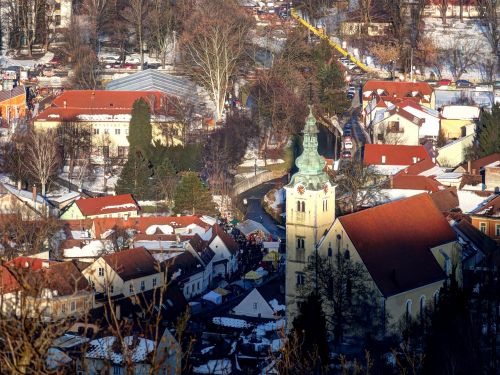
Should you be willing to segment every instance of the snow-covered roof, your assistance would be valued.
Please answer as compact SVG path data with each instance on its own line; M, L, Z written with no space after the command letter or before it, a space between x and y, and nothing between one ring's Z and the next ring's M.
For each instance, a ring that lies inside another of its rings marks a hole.
M478 119L480 114L480 109L478 106L458 105L447 105L443 107L441 114L443 118L448 119L456 119L471 120Z
M237 224L236 227L239 230L246 236L247 236L253 233L261 231L262 232L266 234L270 233L262 224L257 222L253 220L248 219L244 221Z
M487 197L481 196L472 191L459 190L457 191L459 202L459 206L463 213L469 213L474 210L478 208L482 205L488 202L494 194Z
M104 253L113 250L113 245L111 241L107 240L93 240L81 247L76 246L69 248L63 250L65 258L96 258L100 256Z
M33 193L30 191L24 190L20 190L13 186L5 183L3 185L6 190L10 193L14 195L23 201L27 203L33 202ZM42 204L46 204L49 202L43 198L40 194L36 194L36 203L42 205Z
M115 348L114 344L117 338L113 336L109 336L93 340L90 343L90 349L85 356L86 358L107 359L116 364L120 364L124 362L124 354L127 359L135 363L144 362L149 354L155 349L155 343L151 340L143 338L131 336L126 336L124 339L123 346L119 351Z

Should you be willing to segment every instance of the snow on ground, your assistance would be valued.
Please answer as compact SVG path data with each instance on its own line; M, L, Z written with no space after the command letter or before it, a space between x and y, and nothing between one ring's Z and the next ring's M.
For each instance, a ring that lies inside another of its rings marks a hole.
M225 317L215 317L211 320L214 324L219 325L226 327L237 328L247 328L251 327L251 324L242 319L238 319Z
M268 171L264 170L257 170L255 173L254 171L250 172L237 174L235 177L237 180L240 179L248 179L253 177L257 175Z
M277 164L281 164L285 161L281 159L266 159L268 160L257 158L259 159L249 159L245 160L241 165L240 163L240 167L254 167L256 163L258 167L264 167L267 165Z
M17 59L9 57L5 55L0 56L0 67L15 66L32 67L37 64L44 64L49 62L55 55L51 52L47 52L45 55L38 59Z

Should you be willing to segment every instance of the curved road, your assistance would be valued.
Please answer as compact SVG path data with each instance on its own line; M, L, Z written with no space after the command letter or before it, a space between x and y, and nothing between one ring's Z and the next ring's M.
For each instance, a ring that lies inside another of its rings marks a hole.
M275 239L281 238L285 238L285 230L278 227L274 219L265 212L261 204L262 199L268 191L280 184L287 184L287 175L282 178L273 180L264 183L241 194L238 198L238 208L245 213L245 219L250 219L262 223ZM247 201L247 205L242 205L245 198Z

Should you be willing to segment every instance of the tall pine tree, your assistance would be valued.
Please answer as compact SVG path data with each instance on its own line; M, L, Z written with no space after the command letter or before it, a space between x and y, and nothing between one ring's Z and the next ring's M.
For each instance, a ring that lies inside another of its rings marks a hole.
M493 107L491 113L485 110L482 111L480 122L479 133L479 150L480 156L486 156L496 152L500 152L500 104L496 103Z
M195 172L186 172L182 178L175 192L175 204L174 211L177 213L181 213L187 211L194 215L195 214L216 214L216 209L210 192L206 186L202 182Z
M150 178L152 175L150 164L147 160L140 155L136 154L131 154L128 159L123 168L117 183L115 190L117 194L133 194L136 199L141 200L154 198Z
M164 157L159 164L153 167L153 186L158 200L159 199L163 199L167 201L172 201L174 198L175 190L177 186L178 180L174 166L168 158Z
M134 102L132 110L131 119L129 125L129 133L128 137L129 145L129 156L137 153L141 155L145 158L149 158L150 150L152 146L152 129L150 111L150 107L143 98L139 98Z

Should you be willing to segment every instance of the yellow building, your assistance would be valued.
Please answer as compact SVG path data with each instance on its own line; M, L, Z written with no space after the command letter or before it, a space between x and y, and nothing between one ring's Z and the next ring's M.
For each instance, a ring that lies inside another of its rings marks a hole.
M51 107L47 108L34 118L34 124L35 130L57 129L65 124L73 124L79 127L87 127L92 135L92 158L95 163L101 163L107 158L126 159L129 145L128 139L129 125L134 102L142 97L150 107L152 128L152 139L164 145L177 145L182 144L182 128L176 120L173 102L174 98L168 97L164 94L156 91L115 91L93 90L74 90L64 92L53 100Z
M331 249L349 254L350 259L363 264L371 280L374 292L374 302L379 303L388 319L386 323L387 328L406 316L416 317L431 302L437 298L439 291L457 258L454 252L456 248L456 236L448 223L427 193L417 195L337 218L320 242L319 254L326 257Z
M424 120L416 116L397 106L395 106L391 109L384 112L385 117L377 121L377 117L373 125L373 142L376 144L383 144L381 143L415 146L419 146L420 130Z
M335 186L331 185L327 174L323 171L326 163L325 159L317 153L318 143L317 139L318 129L311 109L304 128L303 151L296 161L299 171L292 177L290 183L285 187L286 193L286 243L287 249L286 272L286 293L287 321L290 326L297 311L297 303L301 301L301 297L298 292L298 288L305 284L305 270L309 256L313 254L323 233L330 227L335 218Z

